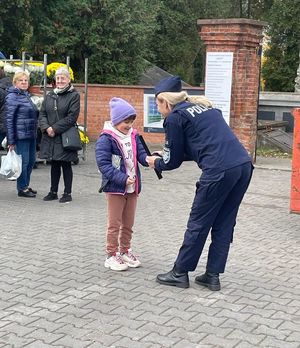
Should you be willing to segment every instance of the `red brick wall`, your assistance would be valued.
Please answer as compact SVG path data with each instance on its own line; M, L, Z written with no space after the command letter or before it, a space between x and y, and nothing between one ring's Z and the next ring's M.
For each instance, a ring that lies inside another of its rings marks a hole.
M103 85L89 84L87 94L88 95L87 102L87 133L91 140L96 140L102 129L105 121L110 119L109 112L109 100L113 97L120 97L125 99L134 106L137 112L137 118L135 124L135 128L137 128L140 134L145 135L145 140L154 143L164 143L164 133L143 133L143 126L144 102L144 87L139 86ZM74 84L75 87L80 94L81 98L81 109L78 123L84 125L84 84ZM42 94L41 90L37 85L30 88L31 93Z
M137 114L137 119L134 126L141 132L143 125L143 102L144 90L143 88L127 86L93 85L88 85L87 120L87 132L91 139L96 140L102 129L105 121L110 119L109 112L109 102L112 97L122 97L135 107ZM79 119L79 123L84 123L84 85L76 85L76 89L81 93L81 111Z
M87 133L91 140L96 140L103 127L104 122L110 119L109 112L109 102L112 97L120 97L125 99L134 106L137 112L137 118L135 122L134 127L138 129L139 133L143 135L146 141L153 144L160 144L164 143L164 133L149 133L143 131L144 125L144 89L152 87L136 86L108 85L104 85L88 84L87 113ZM74 85L81 97L81 109L78 123L84 125L84 84L76 84ZM42 92L38 86L34 86L30 88L31 93L41 94ZM190 89L199 91L204 89L195 87Z

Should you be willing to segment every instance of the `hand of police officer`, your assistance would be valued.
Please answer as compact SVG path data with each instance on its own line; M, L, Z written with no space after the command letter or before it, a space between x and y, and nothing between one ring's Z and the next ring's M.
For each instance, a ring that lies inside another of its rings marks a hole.
M155 161L156 159L160 159L162 157L158 156L147 156L146 159L147 163L148 163L150 168L155 168Z

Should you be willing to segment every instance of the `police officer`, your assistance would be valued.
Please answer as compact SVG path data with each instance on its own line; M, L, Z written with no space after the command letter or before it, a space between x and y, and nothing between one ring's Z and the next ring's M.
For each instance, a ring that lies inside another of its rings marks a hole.
M211 239L205 273L195 278L196 283L213 291L220 290L219 274L224 272L239 207L250 182L253 169L251 159L245 149L225 121L220 110L213 108L211 103L207 98L199 96L195 105L194 98L188 96L186 92L182 91L181 80L177 75L161 80L155 88L156 100L159 112L165 117L163 125L166 137L166 142L161 156L149 156L147 160L150 166L160 171L177 169L185 159L190 159L196 162L202 171L200 178L196 185L196 192L187 225L183 242L172 270L168 272L157 276L157 281L161 284L175 286L182 288L189 288L188 272L196 269L200 257L209 233L211 231Z

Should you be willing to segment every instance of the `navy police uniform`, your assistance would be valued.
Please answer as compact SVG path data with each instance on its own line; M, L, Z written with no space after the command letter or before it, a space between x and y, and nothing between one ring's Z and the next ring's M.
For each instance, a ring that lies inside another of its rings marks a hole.
M211 230L211 243L209 249L206 271L216 273L223 273L224 271L238 211L240 204L249 184L253 169L251 159L245 149L225 121L220 110L190 103L185 101L177 104L165 119L163 125L167 136L162 159L155 159L155 168L159 171L172 170L179 167L183 161L188 159L196 162L202 171L202 175L196 185L196 191L183 242L175 262L176 269L182 272L194 271L199 260L208 235Z

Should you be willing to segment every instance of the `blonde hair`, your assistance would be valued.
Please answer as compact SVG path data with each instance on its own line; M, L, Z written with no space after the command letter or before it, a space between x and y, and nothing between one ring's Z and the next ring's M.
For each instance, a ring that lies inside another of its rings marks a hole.
M165 101L168 103L171 109L177 104L183 101L187 101L193 103L193 104L202 105L209 108L212 108L213 106L212 102L206 97L201 95L197 96L191 96L189 95L184 91L180 92L163 92L158 95L157 98L160 102Z
M163 92L158 94L157 98L160 102L165 101L169 104L172 109L176 104L177 104L187 99L188 95L185 91L180 91L182 92Z
M24 76L26 76L28 78L28 82L29 80L30 75L28 71L24 70L24 71L22 70L20 71L16 71L13 77L13 85L15 86L16 83L18 79Z
M211 108L213 107L213 103L206 97L202 95L200 96L188 96L187 101L188 101L195 104L200 105L207 106L205 107Z

